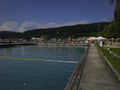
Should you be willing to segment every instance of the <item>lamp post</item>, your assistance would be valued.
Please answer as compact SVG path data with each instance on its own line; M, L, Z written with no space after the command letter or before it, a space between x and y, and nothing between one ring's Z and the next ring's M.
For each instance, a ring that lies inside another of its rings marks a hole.
M100 27L100 23L98 23L97 31L98 37L99 35Z

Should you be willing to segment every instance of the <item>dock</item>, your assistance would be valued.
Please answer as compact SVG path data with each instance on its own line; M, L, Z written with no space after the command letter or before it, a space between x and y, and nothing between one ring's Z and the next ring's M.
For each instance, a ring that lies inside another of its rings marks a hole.
M74 74L70 79L66 86L64 90L120 90L120 82L112 71L111 69L105 61L103 57L100 54L96 46L93 44L94 45L90 45L88 52L88 54L85 62L84 67L81 71L80 69L82 68L75 68L77 69L73 72L80 71L76 73L77 75ZM80 67L81 63L80 65L79 63L77 67ZM74 81L73 78L76 78Z
M36 45L33 43L0 43L0 48L2 48L13 47L17 45Z

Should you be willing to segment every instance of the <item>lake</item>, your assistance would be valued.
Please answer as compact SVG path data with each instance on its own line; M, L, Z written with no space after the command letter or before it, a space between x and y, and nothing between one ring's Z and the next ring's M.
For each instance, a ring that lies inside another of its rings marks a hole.
M77 62L79 62L83 54L85 49L83 48L73 47L75 48L69 47L68 48L66 47L43 47L36 46L32 45L34 46L17 46L9 48L1 48L0 51L0 90L64 90L64 86L65 87L67 82L74 70L77 64ZM58 61L60 62L57 62Z

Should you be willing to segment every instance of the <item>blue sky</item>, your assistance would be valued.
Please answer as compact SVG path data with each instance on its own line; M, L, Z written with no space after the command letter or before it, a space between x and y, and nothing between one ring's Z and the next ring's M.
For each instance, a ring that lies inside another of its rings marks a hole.
M47 28L63 26L69 25L82 24L97 22L107 21L111 21L113 19L114 5L111 6L109 2L109 0L0 0L0 31L5 31L3 30L12 31L18 31L22 32L26 30L37 28Z

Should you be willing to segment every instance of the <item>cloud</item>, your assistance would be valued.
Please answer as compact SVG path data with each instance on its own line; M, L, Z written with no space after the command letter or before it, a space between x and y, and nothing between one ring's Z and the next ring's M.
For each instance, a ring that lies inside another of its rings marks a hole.
M0 26L0 31L14 31L23 32L27 30L35 29L39 29L42 28L40 29L47 28L57 27L66 26L80 24L85 24L90 23L86 20L81 20L83 21L73 22L69 22L62 24L57 24L53 22L49 23L41 23L33 21L27 21L20 23L18 23L14 21L5 22L1 25Z
M66 26L71 25L84 24L88 24L90 22L86 20L82 20L80 21L74 22L70 22L63 24Z
M31 22L26 21L26 22L21 23L21 24L17 29L17 31L22 32L24 32L26 30L39 28L41 27L38 25L39 23L31 21Z
M110 18L101 18L103 19L99 19L104 22L108 21L112 21L112 19Z
M27 30L33 29L46 28L50 28L58 26L60 26L54 23L49 23L45 24L32 21L28 22L30 21L21 22L23 23L20 24L14 21L8 21L10 22L5 22L0 25L0 31L14 31L23 32Z
M1 25L0 26L0 31L12 31L16 29L17 25L17 23L13 21L8 21L10 22L5 22Z
M33 29L37 29L42 28L40 29L47 28L57 27L58 25L54 23L49 23L45 24L32 21L28 22L28 21L24 22L23 22L20 27L19 26L17 30L20 32L24 32L22 31Z

